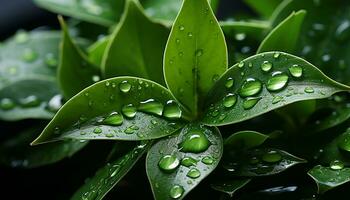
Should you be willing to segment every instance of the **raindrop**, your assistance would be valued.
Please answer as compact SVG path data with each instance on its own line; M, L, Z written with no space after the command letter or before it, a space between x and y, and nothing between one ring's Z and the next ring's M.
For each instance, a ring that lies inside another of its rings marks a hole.
M238 63L238 67L240 68L244 67L245 63L242 61Z
M190 132L186 134L184 139L180 144L180 150L183 152L199 153L203 152L207 150L211 144L207 137L202 131L198 130L191 130Z
M94 127L93 133L98 134L102 133L102 129L98 127L96 127L95 129Z
M204 157L203 157L202 161L201 159L202 163L203 163L207 165L212 165L214 163L214 159L210 156L206 156Z
M27 48L23 50L25 51L24 52L22 56L23 61L27 62L31 62L35 61L38 57L38 55L33 49Z
M274 97L272 101L272 104L276 104L282 101L283 99L283 97L281 96L277 96L279 95L275 96Z
M3 110L8 110L13 109L16 105L11 99L7 98L3 98L2 100L1 98L0 104L0 108Z
M261 91L262 87L262 83L260 81L253 78L248 78L243 84L239 92L240 96L245 97L252 96L257 94Z
M237 96L231 93L230 93L224 97L223 101L223 105L227 108L229 108L235 105L237 101Z
M92 77L92 81L96 83L96 82L100 81L100 76L96 75L93 75Z
M62 106L62 96L60 95L54 95L56 96L52 97L48 103L48 109L53 112L57 112Z
M236 35L235 33L235 38L237 41L241 41L245 39L246 38L246 34L244 33L237 33Z
M276 151L275 150L271 150L267 152L262 156L262 160L265 162L271 163L275 163L281 161L282 157L282 155Z
M243 104L243 108L246 110L253 108L261 99L261 97L248 97L248 98L244 100Z
M195 179L199 177L200 177L201 173L200 172L197 168L193 168L189 170L186 176L190 178Z
M333 170L340 170L344 168L344 163L342 161L338 160L335 160L330 163L330 168Z
M180 198L183 194L184 192L184 188L182 186L178 185L174 185L170 190L170 194L169 192L171 198L176 199Z
M159 168L164 171L169 172L173 171L179 166L180 162L178 158L174 155L167 155L163 156L160 160L158 164Z
M350 23L347 19L346 21L344 21L340 24L336 30L335 35L335 39L339 41L344 41L349 37L350 33Z
M297 65L293 65L292 67L289 67L289 71L292 76L296 78L298 78L302 76L303 72L303 70L301 66Z
M285 74L281 72L274 72L272 76L268 81L266 86L269 91L277 91L283 89L287 84L289 78L288 75Z
M274 53L273 57L276 59L278 59L280 57L280 53L279 52L275 52L277 53Z
M314 93L314 89L312 87L308 86L309 87L305 87L304 92L307 93Z
M37 96L33 95L31 95L27 97L20 100L20 104L24 107L35 107L40 105L40 102Z
M338 148L339 148L345 151L350 152L350 133L345 133L338 141Z
M163 104L162 104L157 101L153 99L148 99L148 100L141 102L138 108L141 111L146 113L155 114L161 116L163 112Z
M166 104L164 108L163 115L168 118L171 119L177 119L181 118L182 112L179 106L175 101L171 100L169 100Z
M193 34L194 33L190 32L187 34L189 38L192 38L193 36Z
M131 84L129 83L127 82L129 81L122 81L119 85L119 87L120 91L124 93L128 93L129 92L131 88Z
M193 158L189 157L184 157L181 161L181 165L185 166L186 167L196 166L196 165L198 161Z
M120 126L123 122L123 116L117 112L112 112L109 116L105 118L102 122L104 125L116 126Z
M108 133L104 135L108 138L114 137L114 134L110 133Z
M273 67L272 63L268 61L264 61L261 65L261 70L265 72L269 72L272 68Z
M124 132L126 134L132 134L136 131L131 127L129 127L125 129Z
M127 117L128 118L134 118L137 112L137 111L136 107L132 104L127 104L129 105L125 105L122 107L122 111L123 115Z
M58 63L57 59L55 58L54 54L50 53L46 54L45 58L45 62L47 66L52 67L56 67Z
M199 57L203 55L203 50L201 49L197 49L195 53L196 56Z
M186 28L182 25L180 25L179 28L180 31L184 31L185 29Z
M233 78L229 77L226 82L225 85L226 89L227 87L228 89L233 87L234 82Z

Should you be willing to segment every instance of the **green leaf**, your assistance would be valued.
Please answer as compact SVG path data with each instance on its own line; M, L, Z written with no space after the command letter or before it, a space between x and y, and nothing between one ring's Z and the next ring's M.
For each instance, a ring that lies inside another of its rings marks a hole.
M214 128L206 127L202 125L188 124L180 133L161 140L152 147L148 153L146 160L146 169L149 181L150 181L153 193L155 199L161 199L163 200L176 198L177 199L182 199L208 175L215 169L221 158L223 149L222 139L218 129Z
M274 26L280 22L293 11L302 9L306 10L308 14L305 18L298 43L297 53L295 54L303 57L314 64L326 74L335 80L346 84L350 83L349 79L350 73L350 59L348 55L350 45L349 34L350 27L349 24L349 13L350 5L348 1L335 0L306 1L300 0L287 1L284 6L280 8L274 17L273 22ZM336 9L337 13L333 13ZM343 49L340 52L339 49Z
M186 113L181 113L180 106L173 101L173 97L167 89L156 83L148 80L131 77L118 77L99 82L85 89L68 101L59 111L40 136L32 144L36 144L68 138L83 140L146 140L164 137L171 134L182 126L182 122L176 119L178 117L186 118ZM144 112L137 112L137 109ZM171 119L164 118L169 116Z
M264 143L268 136L254 131L241 131L236 133L235 133L230 136L227 139L226 138L224 143L225 147L230 148L240 149L240 150L244 149L248 149L259 146Z
M63 34L63 40L61 50L61 57L60 64L58 70L58 79L61 91L66 99L68 99L72 97L83 89L90 85L94 83L93 76L99 77L99 72L94 65L89 62L87 56L75 45L68 32L68 29L62 17L58 17L60 22Z
M279 51L283 51L289 53L294 53L295 51L301 30L303 21L306 14L306 10L299 10L301 11L291 13L288 17L272 30L269 34L263 41L259 47L258 51L257 52L259 53L276 50Z
M102 66L103 56L108 45L110 39L111 38L106 36L100 39L90 46L87 51L88 51L88 56L90 61L97 66Z
M21 30L12 38L4 42L0 49L0 119L7 120L18 120L30 118L49 119L54 115L55 110L48 107L50 100L59 93L55 78L56 72L58 49L58 45L60 40L60 36L59 32L53 31L36 31L28 33Z
M337 92L344 91L349 91L349 87L336 82L327 77L313 65L300 58L286 53L278 52L268 52L251 57L235 65L226 72L218 81L209 94L206 101L208 106L202 122L208 125L220 125L231 124L246 120L294 102L305 100L326 98Z
M166 82L168 87L177 99L192 113L194 117L197 116L205 97L217 78L227 69L227 50L223 34L215 17L209 5L207 0L184 0L181 10L175 21L170 34L164 57L164 70Z
M38 135L43 128L41 124L37 124L36 127L28 128L16 135L7 140L3 141L0 145L0 153L1 155L0 162L5 165L16 168L33 168L55 163L65 158L70 157L81 149L86 146L87 142L83 142L75 140L70 140L62 141L55 143L32 147L29 146L30 142Z
M169 31L166 27L158 23L152 21L144 14L140 4L136 1L132 0L127 3L125 12L120 23L112 35L105 54L103 62L103 72L105 77L125 76L126 75L150 79L164 85L163 69L162 66L162 59L165 46Z
M262 1L256 0L245 0L243 1L247 4L255 11L260 15L265 18L269 18L272 14L274 11L282 1L280 0L266 0Z
M338 170L334 170L329 167L324 167L320 165L318 165L311 169L308 173L308 175L312 178L313 178L317 185L318 189L318 193L323 193L329 190L349 182L350 180L350 168L345 168Z
M268 148L264 149L262 148L257 149L236 153L231 152L230 156L225 158L224 164L224 168L228 171L233 175L238 176L245 176L249 177L274 175L286 170L294 165L307 162L305 160L292 155L284 151L278 149Z
M215 190L228 194L231 197L233 197L234 193L238 190L242 188L246 185L252 180L250 179L233 179L235 180L222 181L224 182L217 183L212 185L211 187Z
M82 200L80 199L89 200L99 200L103 199L108 192L114 188L117 184L132 168L135 164L142 156L145 153L149 146L150 142L138 146L126 154L115 161L110 163L103 167L97 171L95 176L90 179L72 196L71 200Z
M83 20L89 22L99 24L105 26L109 26L115 24L119 21L120 16L123 11L125 0L91 0L87 1L73 0L33 0L39 6L54 12Z

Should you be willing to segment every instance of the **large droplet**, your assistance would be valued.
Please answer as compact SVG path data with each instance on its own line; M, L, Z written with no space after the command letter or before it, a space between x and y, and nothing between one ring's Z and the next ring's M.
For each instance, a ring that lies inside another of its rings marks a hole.
M335 160L330 163L330 168L333 170L340 170L344 168L344 163L342 161L338 160Z
M230 93L228 94L224 97L223 102L224 107L229 108L235 105L237 101L237 96L234 94Z
M200 177L201 173L200 172L197 168L194 168L190 169L186 175L188 177L193 178L191 179L195 179L199 177Z
M302 76L303 72L303 70L301 66L297 65L293 65L292 67L289 67L289 71L292 76L296 78L300 78Z
M120 126L123 122L123 120L124 120L122 115L117 112L112 112L109 116L105 118L102 122L104 125L116 126Z
M211 144L207 137L202 131L198 130L192 130L186 134L184 139L180 144L180 150L184 152L199 153L207 150Z
M95 129L94 127L93 133L98 134L102 133L102 129L100 127L96 127Z
M262 83L260 81L253 78L248 78L243 84L239 92L240 96L245 97L252 96L257 94L261 91L262 87Z
M271 150L267 152L262 156L262 160L265 162L271 163L275 163L281 161L282 157L282 155L276 151L275 150Z
M246 110L253 108L261 99L261 97L249 97L243 101L243 108Z
M313 87L309 86L307 87L305 87L304 92L307 93L314 93L314 91Z
M53 112L57 112L62 106L62 96L60 95L55 95L55 96L51 98L48 104L48 109Z
M39 106L40 104L40 102L37 96L31 95L27 97L20 100L20 102L21 106L26 107L32 107Z
M1 98L0 104L0 108L3 110L8 110L13 109L16 105L13 100L12 100L8 98L3 98L2 100Z
M184 157L181 161L181 165L185 166L186 167L196 166L196 165L198 161L193 158L189 157Z
M182 112L179 106L175 101L171 100L169 100L166 104L164 108L163 114L166 118L173 119L177 119L181 118Z
M176 199L180 198L183 194L184 192L184 188L182 186L178 185L174 185L170 190L169 194L171 198Z
M174 155L166 155L162 157L159 162L158 165L160 169L166 172L170 172L174 170L179 166L180 162L178 158Z
M120 91L124 93L128 93L129 92L131 88L131 84L129 83L127 82L129 81L122 81L119 85L119 87Z
M227 87L228 89L233 87L234 82L233 78L229 77L226 82L225 85L226 89Z
M153 99L148 99L148 100L141 102L138 108L141 111L146 113L155 114L161 116L163 112L163 104L162 104L157 101Z
M261 70L265 72L269 72L272 68L273 67L272 63L271 63L268 61L264 61L261 65Z
M137 112L137 111L136 107L132 104L127 104L129 105L125 105L122 107L122 111L123 115L127 117L127 118L131 118L135 117L135 116Z
M28 62L32 62L36 60L38 56L38 55L33 49L27 48L28 49L24 49L24 52L22 56L23 61Z
M277 91L283 89L287 84L289 78L288 75L285 74L281 72L274 72L272 76L268 81L266 86L269 91Z
M214 161L213 157L209 156L204 156L206 157L203 157L202 161L201 159L202 163L203 163L207 165L211 165L215 162Z

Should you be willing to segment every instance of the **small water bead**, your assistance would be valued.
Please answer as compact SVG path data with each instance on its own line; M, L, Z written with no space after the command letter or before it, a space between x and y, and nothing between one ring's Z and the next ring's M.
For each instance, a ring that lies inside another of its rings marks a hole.
M118 126L122 125L124 120L122 115L117 112L112 112L109 116L105 118L102 122L104 125L117 126Z
M277 95L273 97L272 104L276 104L282 101L284 99L282 98L284 97L280 96Z
M243 101L243 108L246 110L253 108L261 99L261 97L249 97Z
M228 89L233 87L234 82L233 78L229 77L226 82L225 85L226 88Z
M157 101L153 99L148 99L148 100L141 102L138 108L141 111L146 113L155 114L161 116L163 112L163 104L162 104Z
M198 161L193 158L189 157L184 157L181 161L181 165L185 166L186 167L196 166L196 165Z
M26 48L23 53L22 56L22 60L26 62L32 62L36 60L38 58L38 54L32 49L28 48Z
M1 98L0 104L0 108L3 110L8 110L13 109L16 105L13 100L12 100L8 98L3 98L2 100Z
M124 105L122 108L122 111L123 115L127 117L128 118L134 118L137 112L137 111L136 107L132 104L126 104L128 105Z
M194 33L190 32L187 34L189 38L192 38L193 36L193 34Z
M131 127L127 127L124 131L125 134L132 134L136 131Z
M171 198L176 199L180 198L183 194L184 192L184 188L182 186L178 185L174 185L170 190L169 194Z
M171 100L169 100L166 104L164 108L163 114L166 118L173 119L177 119L181 118L182 112L179 106L175 101Z
M253 78L249 78L247 79L246 79L241 88L239 92L240 96L242 97L246 97L255 95L259 93L262 89L262 83L260 81Z
M195 179L201 176L201 175L200 171L196 168L191 168L193 169L190 169L186 175L186 176L190 178Z
M335 160L330 163L330 168L333 170L340 170L344 168L344 163L342 161L338 160Z
M63 97L60 95L54 95L56 96L52 97L48 103L48 109L53 112L57 112L62 106L62 101Z
M195 53L196 56L199 57L203 55L203 49L197 49Z
M238 67L240 68L244 67L245 63L242 61L238 63Z
M314 89L312 87L308 86L309 87L305 87L304 92L307 93L314 93Z
M26 107L35 107L40 105L40 101L37 96L33 95L31 95L25 98L19 100L21 101L19 101L21 105L21 106Z
M108 138L114 137L114 134L110 133L108 133L104 135Z
M96 127L95 129L94 127L93 133L98 134L102 133L102 129L98 127Z
M276 59L278 59L279 58L281 54L279 52L275 52L277 53L274 53L273 57Z
M129 92L131 88L131 84L129 83L127 82L129 81L122 81L119 85L119 87L120 91L124 93L128 93Z
M45 62L47 66L52 67L56 67L58 63L58 62L53 53L50 53L46 54L45 58Z
M300 78L303 74L303 68L301 66L297 65L293 65L292 67L289 67L289 71L292 76L296 78Z
M242 41L246 38L246 34L244 33L239 33L235 34L235 39L238 41Z
M179 57L181 57L185 54L183 52L179 52L178 56L179 54Z
M203 152L207 150L211 144L207 137L202 131L198 130L192 130L188 133L186 134L184 139L180 144L180 150L183 152L199 153Z
M340 24L336 30L335 35L335 39L338 41L344 41L349 37L350 33L350 21L348 20L343 21L341 24Z
M173 171L179 166L180 162L178 158L174 155L166 155L162 157L159 162L158 165L160 169L166 172L170 172Z
M204 157L203 157L201 161L203 161L201 162L207 165L212 165L214 163L214 159L210 156L206 156Z
M223 102L224 107L229 108L235 105L237 101L237 96L234 94L230 93L228 94L224 97Z
M275 150L271 150L269 151L262 156L262 160L265 162L272 163L280 162L282 159L282 155L276 151Z
M101 78L99 77L101 76L95 75L92 76L92 81L96 83L96 82L100 81Z
M289 79L288 75L285 74L281 72L274 72L272 76L273 77L269 79L266 86L269 91L277 91L283 89L287 84Z
M185 29L186 28L182 25L180 25L179 28L180 31L184 31Z
M322 57L322 61L325 62L329 62L331 59L331 55L327 54L324 54Z
M151 124L155 125L159 123L154 119L152 119L151 122Z
M25 31L20 31L16 33L15 38L15 42L20 44L22 43L26 43L29 39L29 34Z
M272 69L273 65L272 63L268 61L264 61L261 65L261 70L265 72L268 72Z
M249 163L253 165L255 165L259 163L261 161L256 157L255 156L251 158L250 159Z

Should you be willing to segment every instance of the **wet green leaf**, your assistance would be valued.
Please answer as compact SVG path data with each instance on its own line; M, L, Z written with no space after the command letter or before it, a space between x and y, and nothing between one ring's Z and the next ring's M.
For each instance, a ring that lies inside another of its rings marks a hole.
M268 136L254 131L242 131L235 133L230 136L224 141L225 148L233 149L231 148L243 150L244 149L248 149L259 146L264 143Z
M201 125L188 124L180 133L161 140L152 147L148 153L146 161L146 169L149 181L150 181L153 193L155 199L161 199L163 200L176 198L177 199L182 199L208 175L213 171L219 162L222 154L223 149L222 139L218 129L206 127Z
M227 68L227 50L223 34L217 21L211 9L207 0L199 0L195 1L189 0L185 0L178 16L175 21L170 34L164 57L164 70L166 82L169 88L176 98L191 112L194 117L198 115L207 93L219 77Z
M318 193L323 193L329 190L349 182L350 180L350 168L344 168L336 170L332 169L329 167L324 167L320 165L318 165L311 169L307 174L313 178L317 185L318 189Z
M103 199L108 192L115 187L118 183L132 168L135 164L141 157L145 153L149 146L149 142L136 147L132 150L126 154L115 161L108 163L97 171L95 176L90 179L72 196L71 200L82 200L80 199L89 200L99 200Z
M211 187L215 190L228 194L232 198L235 192L243 187L248 184L251 180L252 179L233 179L235 180L222 181L224 182L217 183L212 185Z
M244 0L244 2L250 6L254 11L260 15L265 18L270 18L272 14L278 6L282 1L283 0L266 0L262 1L256 0Z
M291 13L290 15L271 31L261 43L257 52L260 53L270 51L281 51L289 53L294 53L297 46L297 42L299 41L299 36L301 32L302 24L307 11L301 9L300 11Z
M61 55L60 64L58 68L58 79L60 88L65 98L68 99L72 97L83 89L89 86L95 82L94 77L96 77L99 81L100 73L97 68L90 63L86 55L74 43L68 32L68 29L62 17L59 17L59 21L60 21L63 32L63 40L61 48Z
M349 91L349 87L336 82L326 76L314 66L302 59L282 52L268 52L251 57L237 64L228 70L219 80L208 95L207 102L207 110L202 120L205 123L209 125L222 125L235 123L246 120L294 102L305 100L326 98L337 92L344 91Z
M126 75L150 79L164 85L164 80L162 62L163 54L169 32L169 31L165 26L151 20L145 15L139 3L133 0L128 2L126 6L126 10L122 18L120 23L112 35L106 50L104 57L102 69L105 77L125 76Z
M108 45L110 39L111 38L106 36L100 39L93 44L88 48L88 54L89 60L97 66L102 66L103 56Z
M181 107L174 102L170 101L173 97L167 89L156 83L148 80L131 77L118 77L99 82L85 89L69 100L59 111L40 136L32 144L36 144L68 138L87 140L146 140L160 138L171 134L182 126L182 122L175 118L181 117L186 118L186 113L182 113Z
M76 18L93 23L100 24L100 25L109 26L117 23L123 11L124 7L125 0L35 0L34 2L39 6L54 12Z
M19 31L15 36L4 42L0 49L0 119L7 120L18 120L30 118L49 119L54 115L55 110L50 110L47 106L52 98L58 94L58 88L56 82L56 73L58 50L58 45L60 40L60 36L59 32L53 31L39 31L29 32Z

